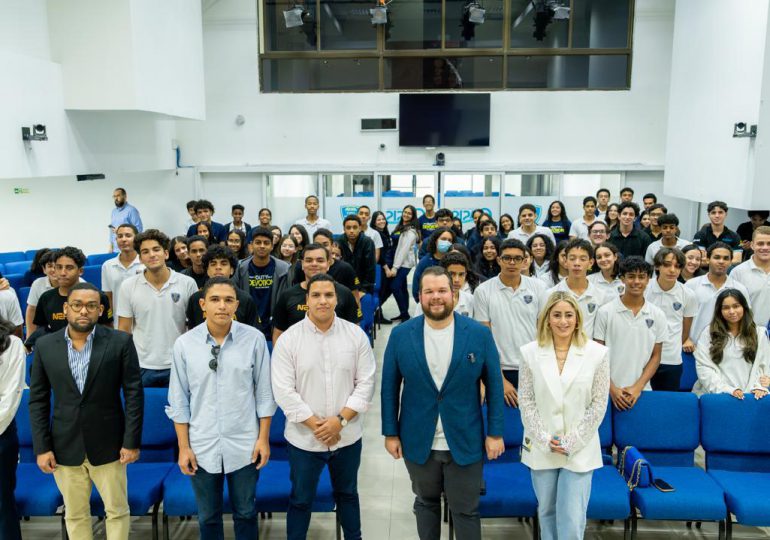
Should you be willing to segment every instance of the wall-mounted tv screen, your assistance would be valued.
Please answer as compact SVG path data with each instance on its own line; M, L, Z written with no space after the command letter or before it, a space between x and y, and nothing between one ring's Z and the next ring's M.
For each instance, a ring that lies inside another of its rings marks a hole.
M423 93L419 94L400 94L399 119L399 146L424 147L444 147L489 146L490 114L490 94L460 93L432 94Z

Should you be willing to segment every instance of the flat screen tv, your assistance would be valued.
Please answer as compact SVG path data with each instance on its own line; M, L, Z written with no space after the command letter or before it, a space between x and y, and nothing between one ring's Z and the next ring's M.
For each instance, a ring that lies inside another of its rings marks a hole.
M465 93L461 94L400 94L399 115L399 145L410 147L458 147L489 146L490 114L490 94Z

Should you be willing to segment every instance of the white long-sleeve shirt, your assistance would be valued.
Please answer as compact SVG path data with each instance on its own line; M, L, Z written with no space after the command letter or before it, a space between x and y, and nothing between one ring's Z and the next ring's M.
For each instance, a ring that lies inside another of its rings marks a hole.
M9 336L10 342L8 347L0 356L0 434L4 433L14 418L20 403L25 385L25 360L26 356L24 346L21 340L15 336Z
M412 227L401 232L394 255L393 269L406 268L413 268L417 263L414 247L418 239L418 234Z
M770 362L770 343L765 333L765 328L757 325L758 347L753 365L746 362L743 356L743 345L736 337L730 336L723 351L722 361L717 365L710 356L711 336L708 330L703 331L695 349L696 368L698 379L698 386L703 393L731 393L737 389L747 392L757 389L763 389L759 381L760 376L769 373L768 366Z
M303 450L318 452L333 450L351 445L362 437L362 413L366 412L374 395L376 364L368 338L360 327L335 316L332 326L324 333L308 317L290 327L276 341L272 357L271 373L274 398L286 416L285 437L290 444ZM346 407L359 413L340 431L341 439L337 445L328 447L316 439L312 430L301 423L314 415L320 419L337 416Z

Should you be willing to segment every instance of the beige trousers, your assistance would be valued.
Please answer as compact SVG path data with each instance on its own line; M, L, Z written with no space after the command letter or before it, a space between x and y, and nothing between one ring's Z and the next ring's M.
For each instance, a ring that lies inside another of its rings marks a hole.
M86 459L81 466L67 466L57 465L54 475L56 483L63 497L65 508L65 522L69 537L74 540L92 540L92 525L90 503L93 483L103 501L106 515L105 525L107 540L129 540L130 516L127 494L126 466L117 461L99 466L94 466Z

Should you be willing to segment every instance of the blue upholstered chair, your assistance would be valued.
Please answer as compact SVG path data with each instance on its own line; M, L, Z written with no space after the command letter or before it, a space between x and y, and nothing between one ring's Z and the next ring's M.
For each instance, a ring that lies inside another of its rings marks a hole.
M101 265L86 265L83 269L82 279L89 283L94 285L101 290Z
M9 263L20 261L26 261L25 253L21 251L16 251L14 252L4 252L0 253L0 263L4 264Z
M117 253L104 253L100 254L92 254L87 256L87 260L86 265L91 266L100 266L106 261L117 256Z
M655 477L665 480L675 488L674 492L663 493L653 486L634 489L631 494L632 507L637 511L632 512L632 535L636 529L637 519L658 520L674 520L690 522L714 521L719 524L720 538L724 532L726 511L723 491L710 475L694 465L694 452L700 443L700 412L697 397L692 393L649 391L643 393L634 407L626 412L613 409L614 441L620 452L626 446L634 446L641 451L653 466Z
M4 269L5 273L10 274L24 274L30 270L32 261L26 261L22 259L17 261L4 263Z
M701 397L700 403L701 415L701 443L706 453L706 465L708 472L724 490L727 507L727 538L731 537L732 514L739 524L750 526L770 526L770 498L767 493L767 486L770 481L770 431L767 427L767 422L770 417L770 399L755 400L751 395L742 401L726 394L709 394Z

